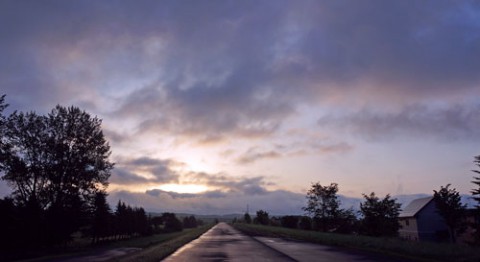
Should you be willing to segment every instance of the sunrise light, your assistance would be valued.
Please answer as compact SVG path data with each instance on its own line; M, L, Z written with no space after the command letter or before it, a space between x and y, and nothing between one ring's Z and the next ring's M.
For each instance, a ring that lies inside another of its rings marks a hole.
M208 190L208 187L204 185L188 184L166 184L160 186L159 189L166 191L180 193L186 193L195 194L204 192Z

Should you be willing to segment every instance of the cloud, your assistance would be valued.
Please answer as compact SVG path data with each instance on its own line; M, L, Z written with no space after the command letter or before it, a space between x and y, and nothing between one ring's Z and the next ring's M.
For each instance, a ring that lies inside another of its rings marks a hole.
M274 183L265 181L265 177L261 176L249 177L239 177L233 176L226 174L210 174L203 172L191 172L184 175L182 179L185 183L202 184L213 188L217 188L217 191L224 192L233 192L245 194L256 195L261 195L268 191L266 188L266 186L274 185Z
M281 157L281 154L277 152L273 151L263 152L258 152L257 148L250 148L243 154L239 157L237 159L237 163L242 164L249 164L259 160L266 159L272 159Z
M259 161L271 159L276 159L284 157L293 157L307 155L317 155L334 154L345 153L353 150L353 146L345 142L334 142L324 139L319 141L308 138L301 141L299 141L288 144L277 144L271 147L273 149L263 149L256 146L248 149L235 159L236 163L243 165L253 163Z
M135 4L122 1L113 7L110 3L91 2L73 3L53 1L52 5L10 2L2 5L0 29L2 49L0 86L5 89L14 108L23 109L51 108L58 103L72 103L85 105L111 119L133 118L137 123L137 130L195 137L201 142L222 141L231 137L260 138L270 137L295 114L299 104L328 104L334 102L371 101L380 104L422 102L454 96L478 95L480 61L478 12L479 6L471 2L434 1L389 3L370 1L359 3L331 1L294 3L283 1L257 3L248 1L218 3L200 2L190 3L142 1Z
M237 192L222 192L221 197L217 197L218 192L211 192L196 194L177 194L170 192L162 192L157 190L155 191L148 191L145 193L135 193L127 191L117 191L111 192L108 198L110 203L114 204L120 199L131 205L143 206L148 212L175 212L199 214L225 214L236 213L243 214L246 210L248 204L251 212L262 209L272 214L280 215L291 214L303 214L302 208L305 203L305 199L304 195L291 192L278 190L276 191L267 191L260 195L253 195ZM216 195L213 198L212 194Z
M140 158L128 159L120 159L112 173L110 180L113 184L132 185L136 184L157 183L155 184L161 183L178 182L180 174L172 170L173 167L181 164L171 160L163 160L146 157L138 157Z
M338 130L346 130L350 133L360 135L368 139L373 140L391 138L402 136L413 137L423 137L434 138L446 141L459 140L468 140L473 139L477 136L480 129L480 104L469 105L464 104L449 107L439 108L434 108L423 105L414 105L406 107L397 112L377 112L371 109L367 109L342 116L326 116L319 119L318 124L324 128L332 127Z

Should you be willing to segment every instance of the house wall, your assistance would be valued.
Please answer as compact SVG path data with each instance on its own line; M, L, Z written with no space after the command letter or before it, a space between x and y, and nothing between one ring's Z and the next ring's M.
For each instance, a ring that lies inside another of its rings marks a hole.
M399 237L403 239L417 241L419 240L419 237L417 227L417 222L415 218L413 217L403 217L398 219L401 226L398 233L399 233Z
M420 241L439 241L448 239L448 229L441 216L437 212L434 202L435 201L431 201L421 210L416 214L417 225L418 233L418 237Z

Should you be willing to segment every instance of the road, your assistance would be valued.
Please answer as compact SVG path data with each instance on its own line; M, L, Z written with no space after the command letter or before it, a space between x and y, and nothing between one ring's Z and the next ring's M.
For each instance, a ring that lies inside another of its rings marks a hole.
M366 262L371 261L405 261L386 257L379 256L368 253L358 252L310 243L291 241L275 238L258 237L254 238L248 236L236 230L232 227L225 223L219 223L199 238L184 246L170 256L163 260L168 262L187 261L294 261L358 261Z

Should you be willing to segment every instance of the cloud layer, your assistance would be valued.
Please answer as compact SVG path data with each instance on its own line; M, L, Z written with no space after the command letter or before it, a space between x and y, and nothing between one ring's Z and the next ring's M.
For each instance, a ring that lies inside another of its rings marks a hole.
M115 193L151 203L158 198L185 203L200 198L214 202L198 208L218 210L227 197L241 206L257 197L280 204L275 198L291 197L293 205L297 203L296 194L312 180L337 181L349 167L343 158L359 164L370 153L365 145L374 142L391 149L386 162L394 162L396 152L391 141L420 141L444 163L451 163L440 176L445 184L456 179L453 174L471 169L466 163L475 153L471 145L477 143L480 126L480 22L480 4L475 1L329 1L121 1L111 2L89 1L73 2L49 0L40 2L3 1L0 6L0 94L7 93L8 110L47 112L57 104L76 105L103 119L103 127L112 147L116 167L110 182ZM159 186L171 183L204 185L212 188L202 195L176 194L163 191ZM402 169L416 160L413 153L411 159L392 169L401 169L412 176L429 172L422 169ZM448 149L456 158L439 155L438 144L453 143ZM372 181L381 181L386 175L378 170ZM365 176L373 171L365 168L355 171ZM424 182L423 192L431 192L431 186ZM467 190L468 180L457 187ZM434 179L426 174L425 181Z

